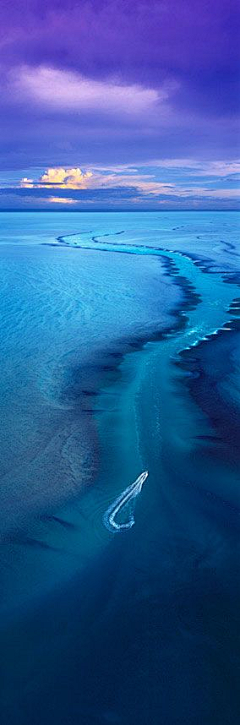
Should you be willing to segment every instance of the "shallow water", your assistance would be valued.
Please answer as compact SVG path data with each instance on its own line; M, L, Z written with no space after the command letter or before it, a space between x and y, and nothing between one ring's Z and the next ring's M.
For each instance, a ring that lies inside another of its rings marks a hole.
M238 699L239 517L239 279L238 218L236 213L180 213L13 215L10 227L1 233L1 266L4 345L2 351L2 461L5 466L1 497L3 542L1 564L3 590L2 633L4 656L2 721L11 724L79 723L86 725L106 722L203 725L237 723ZM104 527L104 514L144 469L150 474L135 502L135 525L114 535Z

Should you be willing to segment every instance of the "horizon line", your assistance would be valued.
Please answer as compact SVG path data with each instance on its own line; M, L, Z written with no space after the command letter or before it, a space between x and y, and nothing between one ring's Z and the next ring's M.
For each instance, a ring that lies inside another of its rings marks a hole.
M70 213L90 213L88 212L97 213L103 212L107 213L126 212L137 213L142 212L146 213L153 212L163 213L178 212L210 212L240 212L240 207L235 208L211 208L213 209L205 208L186 208L182 209L176 208L171 209L167 208L163 209L156 208L150 209L138 209L124 208L116 209L100 208L92 209L94 208L76 209L63 208L53 209L45 209L33 208L29 209L17 208L8 208L0 209L0 213L5 213L9 212L14 213L37 213L35 212L44 213L57 213L61 212Z

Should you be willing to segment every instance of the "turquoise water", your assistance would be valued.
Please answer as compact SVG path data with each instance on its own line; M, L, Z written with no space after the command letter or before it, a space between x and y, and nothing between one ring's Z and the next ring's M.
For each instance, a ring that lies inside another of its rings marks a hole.
M238 694L239 572L239 277L238 214L227 212L174 212L166 213L84 214L73 213L1 215L0 253L2 357L1 372L1 524L2 644L5 655L2 717L3 723L84 723L106 723L223 724L237 722ZM120 530L115 534L104 525L106 513L145 469L150 473L137 497L120 514ZM134 526L123 529L134 514Z

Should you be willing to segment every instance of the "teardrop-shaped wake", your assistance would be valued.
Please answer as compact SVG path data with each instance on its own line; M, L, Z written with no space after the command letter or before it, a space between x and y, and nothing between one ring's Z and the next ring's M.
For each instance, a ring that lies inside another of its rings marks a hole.
M137 497L140 493L142 489L143 484L148 476L148 471L144 471L139 477L120 494L108 508L105 513L103 519L104 524L107 529L112 532L113 532L131 529L135 522L133 510L131 510L129 521L122 523L117 523L115 519L118 514L122 510Z

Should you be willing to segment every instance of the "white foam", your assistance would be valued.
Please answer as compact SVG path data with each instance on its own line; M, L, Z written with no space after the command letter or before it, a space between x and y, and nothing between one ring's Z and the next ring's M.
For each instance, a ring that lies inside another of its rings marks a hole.
M144 471L137 479L120 494L108 508L105 513L103 518L103 522L105 526L109 531L113 532L131 529L135 522L134 516L132 511L130 518L128 522L120 524L116 523L115 519L120 510L126 506L131 500L135 499L137 495L139 495L142 489L143 484L148 476L148 471Z

